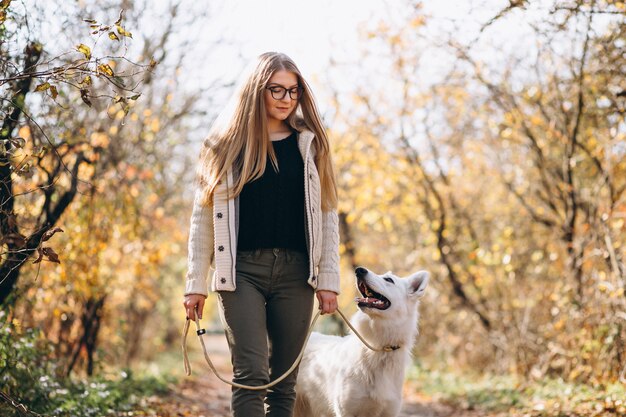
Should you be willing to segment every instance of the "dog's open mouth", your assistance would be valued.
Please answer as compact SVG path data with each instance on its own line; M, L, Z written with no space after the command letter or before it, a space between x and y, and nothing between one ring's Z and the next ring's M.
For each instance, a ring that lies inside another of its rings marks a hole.
M359 278L357 286L363 297L357 297L356 300L359 307L364 307L373 308L381 310L384 310L390 307L391 304L389 300L382 295L376 292L366 285L365 280Z

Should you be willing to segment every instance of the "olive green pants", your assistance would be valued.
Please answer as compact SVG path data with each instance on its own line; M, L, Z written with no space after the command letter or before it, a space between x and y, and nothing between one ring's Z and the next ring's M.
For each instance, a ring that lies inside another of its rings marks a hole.
M254 386L262 385L274 380L285 372L293 363L302 348L311 318L315 291L307 282L309 270L308 255L294 250L274 248L238 252L236 262L236 288L235 292L219 291L218 296L220 303L220 315L230 349L234 375L233 382ZM232 393L231 409L233 417L292 417L295 400L296 369L285 379L273 387L262 391L233 388Z

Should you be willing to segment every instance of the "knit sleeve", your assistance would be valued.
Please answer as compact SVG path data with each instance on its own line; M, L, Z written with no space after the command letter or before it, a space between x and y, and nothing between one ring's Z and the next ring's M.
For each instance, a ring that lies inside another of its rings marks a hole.
M194 200L190 222L190 230L188 244L188 268L186 276L186 283L184 295L193 294L199 294L208 296L208 274L210 266L213 262L214 250L213 206L209 207L201 204L201 190L198 186L196 190Z
M322 251L321 255L317 290L328 290L340 294L339 255L339 225L337 211L332 210L322 213Z

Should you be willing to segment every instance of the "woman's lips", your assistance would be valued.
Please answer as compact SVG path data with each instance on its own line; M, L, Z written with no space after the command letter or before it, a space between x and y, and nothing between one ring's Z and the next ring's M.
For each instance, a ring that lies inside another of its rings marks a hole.
M290 108L278 107L276 108L280 111L288 111L289 109Z

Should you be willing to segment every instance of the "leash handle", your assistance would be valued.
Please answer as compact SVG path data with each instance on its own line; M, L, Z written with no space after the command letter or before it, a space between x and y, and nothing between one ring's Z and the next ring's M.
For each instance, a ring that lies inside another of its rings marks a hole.
M292 372L293 372L300 362L303 356L306 345L315 324L320 315L320 311L317 312L310 324L308 332L302 348L298 356L290 368L282 375L270 383L258 386L252 386L236 383L228 380L221 376L210 359L202 335L206 333L206 329L201 329L197 313L197 306L196 304L195 320L198 337L202 346L204 356L212 372L223 382L234 387L252 390L263 390L271 387L277 384L283 380ZM191 376L191 367L189 362L186 344L186 340L189 329L189 324L190 320L187 316L184 327L182 345L185 371L187 376Z

